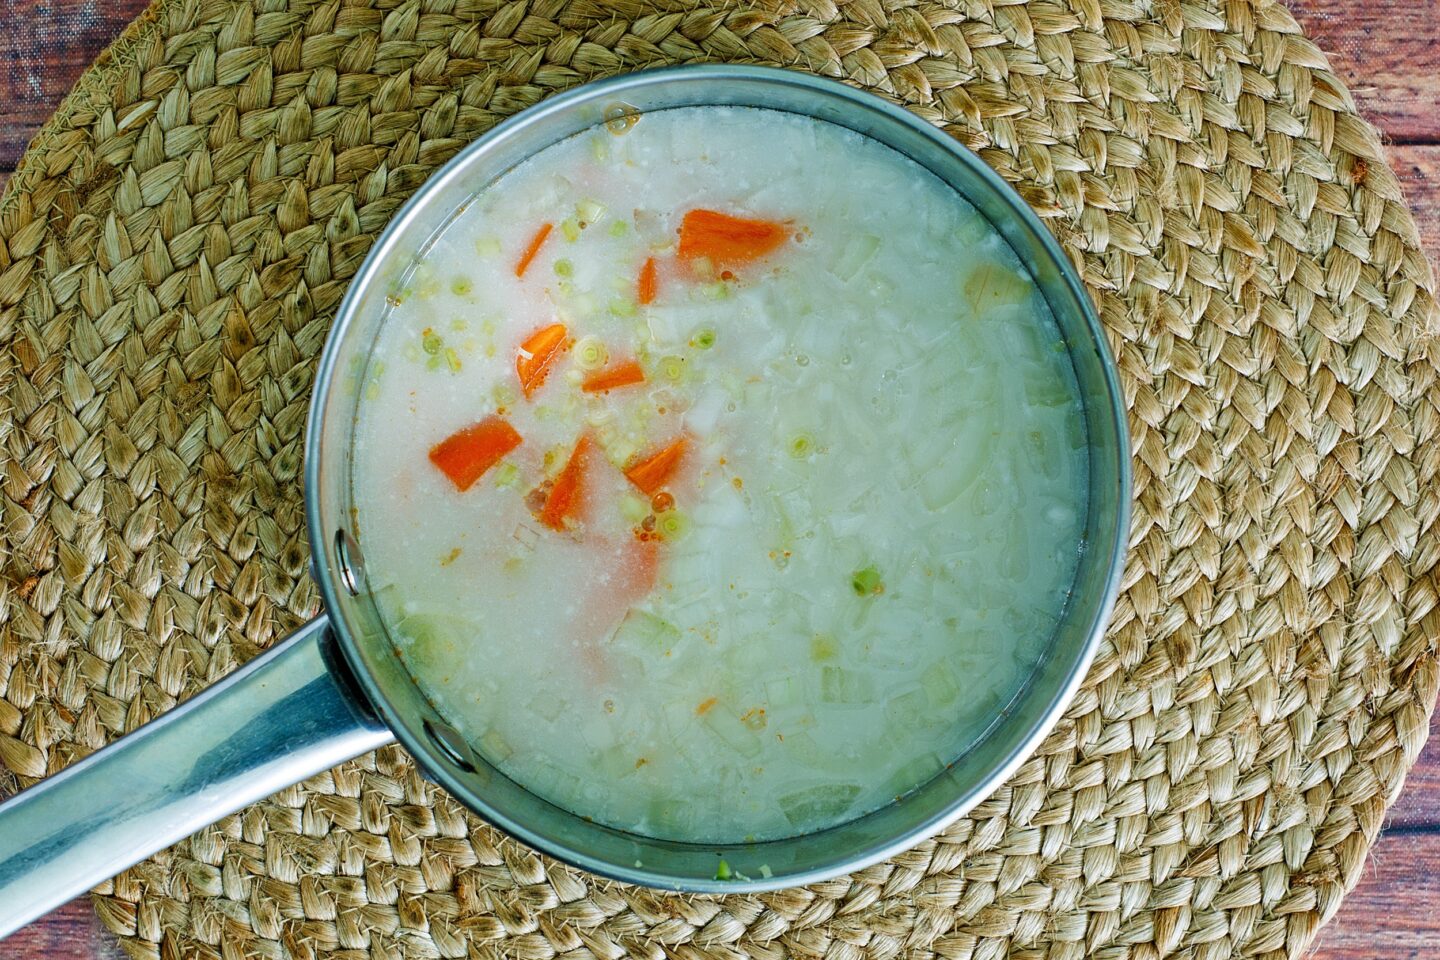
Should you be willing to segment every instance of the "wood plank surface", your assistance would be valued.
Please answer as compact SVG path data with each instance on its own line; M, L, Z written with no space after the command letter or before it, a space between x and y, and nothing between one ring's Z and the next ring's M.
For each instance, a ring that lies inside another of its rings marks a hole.
M1417 216L1424 246L1434 261L1440 261L1440 0L1287 0L1307 35L1328 54L1334 71L1347 83L1363 113L1378 125L1391 145L1390 156ZM1372 851L1363 879L1319 938L1312 960L1429 960L1440 957L1440 722L1432 722L1432 737L1389 816L1385 833ZM80 73L148 2L141 0L0 0L0 189L30 139ZM100 928L86 898L80 898L0 944L0 960L120 960L125 954Z
M1333 70L1346 82L1363 114L1383 130L1393 143L1440 142L1440 18L1440 7L1435 0L1288 0L1288 4L1307 35L1329 55Z
M89 63L149 4L146 0L0 0L0 65L4 81L0 91L0 170L11 171L33 135Z

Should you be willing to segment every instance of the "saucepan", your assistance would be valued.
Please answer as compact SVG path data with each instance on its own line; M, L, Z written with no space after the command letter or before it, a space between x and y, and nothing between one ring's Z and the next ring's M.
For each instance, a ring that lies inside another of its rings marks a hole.
M1101 638L1116 594L1128 522L1129 460L1124 410L1115 372L1098 320L1063 250L1021 198L979 159L935 128L872 95L802 73L744 66L695 66L644 72L594 82L553 97L507 121L458 154L415 194L376 243L341 305L318 368L306 439L304 479L309 537L324 612L289 638L168 713L0 806L0 936L221 817L320 771L398 739L427 775L486 821L538 850L597 874L650 887L699 892L757 891L823 880L892 856L944 827L978 803L1016 769L1052 727L1081 682ZM538 150L603 121L617 103L645 112L685 106L738 104L805 115L855 130L908 156L968 198L1010 244L1033 277L1062 331L1080 389L1090 450L1085 545L1070 601L1038 666L986 734L950 766L901 800L844 824L800 837L753 843L693 844L654 839L599 824L535 796L487 763L428 701L398 658L369 593L361 540L352 526L351 454L358 390L346 371L361 368L377 337L387 283L456 213L450 198L472 194ZM716 879L721 857L734 867L729 879Z

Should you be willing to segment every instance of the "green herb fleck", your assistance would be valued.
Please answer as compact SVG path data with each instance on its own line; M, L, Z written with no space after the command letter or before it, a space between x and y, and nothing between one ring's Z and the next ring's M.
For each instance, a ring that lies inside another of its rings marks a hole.
M668 510L658 515L656 523L657 528L667 540L677 540L684 536L689 528L689 520L677 510Z
M806 459L814 453L814 438L804 432L792 438L788 445L788 450L791 456L796 459Z
M497 489L506 489L518 485L520 478L519 468L514 464L507 461L500 466L496 472L495 485Z
M458 296L465 296L469 294L473 288L471 280L466 277L455 277L451 283L451 292Z
M628 223L624 220L616 219L612 224L609 230L611 236L618 238L625 236L628 231Z
M715 874L715 880L727 881L732 879L734 875L728 862L723 858L719 860Z
M713 347L715 343L716 337L714 330L707 328L698 332L691 340L691 344L698 349L707 350Z
M811 637L810 648L810 656L813 661L822 662L833 659L838 654L838 649L834 639L820 634L816 634Z
M858 596L865 597L877 595L884 592L884 586L878 571L873 565L858 570L852 575L851 584L853 590Z
M558 276L565 277L569 277L573 275L573 263L568 259L561 258L555 261L553 265L553 270Z
M661 373L664 379L674 382L683 380L685 376L685 362L682 357L674 356L666 356L661 359L659 363Z

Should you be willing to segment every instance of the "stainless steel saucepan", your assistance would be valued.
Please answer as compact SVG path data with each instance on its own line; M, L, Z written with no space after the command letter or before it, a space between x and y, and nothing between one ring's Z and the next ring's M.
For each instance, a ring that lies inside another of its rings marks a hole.
M398 739L427 774L484 819L541 851L605 876L655 887L689 891L742 892L796 885L832 877L898 853L965 813L1003 781L1049 731L1078 686L1100 640L1117 588L1128 520L1129 456L1122 399L1098 321L1063 251L1019 196L978 159L932 127L872 95L805 74L757 67L704 66L646 72L595 82L551 98L502 124L460 153L417 192L379 239L343 301L319 365L306 442L305 488L310 544L326 612L234 674L149 724L0 806L0 937L148 855L226 815L328 767ZM946 770L902 800L837 827L802 837L746 844L696 845L653 839L604 826L538 798L487 764L431 706L397 657L372 601L352 517L351 453L357 394L345 371L363 368L385 314L384 291L456 213L457 199L472 195L538 150L601 122L617 105L643 112L698 105L752 106L806 115L852 129L908 155L970 200L1011 244L1043 292L1067 342L1084 403L1091 458L1085 547L1071 601L1040 665L981 740ZM720 857L750 879L716 880Z

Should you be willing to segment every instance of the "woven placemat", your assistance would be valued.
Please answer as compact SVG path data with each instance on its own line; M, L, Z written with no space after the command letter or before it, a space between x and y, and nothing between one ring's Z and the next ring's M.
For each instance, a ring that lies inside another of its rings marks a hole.
M978 151L1047 219L1081 270L1113 340L1130 409L1137 485L1132 549L1115 621L1086 685L1056 732L1004 788L934 841L843 880L761 896L680 897L598 881L502 839L421 778L401 750L388 748L259 803L101 887L98 914L134 958L646 957L655 960L1154 958L1297 957L1352 884L1425 734L1437 690L1440 417L1431 273L1377 136L1281 4L1259 0L994 0L731 3L445 0L161 0L87 73L25 156L0 209L0 418L4 543L0 601L0 760L22 786L65 766L233 669L315 609L302 522L300 452L313 363L347 282L388 217L431 171L501 118L575 83L626 69L700 59L762 61L839 77L900 102Z

